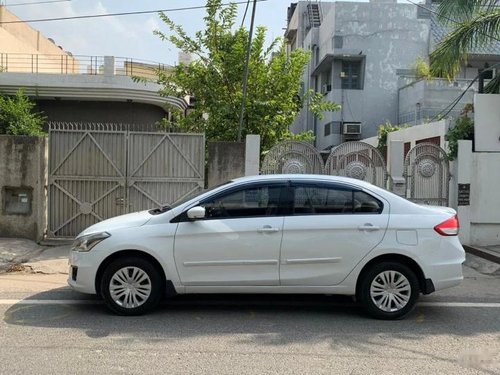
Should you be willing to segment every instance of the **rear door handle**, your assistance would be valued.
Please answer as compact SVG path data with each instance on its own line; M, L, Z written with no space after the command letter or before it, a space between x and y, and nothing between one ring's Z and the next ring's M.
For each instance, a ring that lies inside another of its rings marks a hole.
M367 224L360 226L357 228L361 231L376 231L380 230L380 228L379 226L375 226L371 224Z
M273 227L269 225L266 225L261 228L257 230L260 233L274 233L279 232L280 229L278 228Z

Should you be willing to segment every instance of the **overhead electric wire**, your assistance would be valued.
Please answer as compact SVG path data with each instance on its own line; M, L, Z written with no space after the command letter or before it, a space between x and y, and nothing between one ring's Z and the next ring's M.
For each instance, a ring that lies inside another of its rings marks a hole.
M241 27L243 27L244 23L246 17L250 2L250 0L248 0L246 5L243 17L241 24Z
M107 17L124 16L134 15L149 14L163 12L171 12L193 10L202 9L206 9L208 5L204 5L200 6L196 6L175 8L163 9L152 10L138 11L127 12L113 13L77 16L59 17L39 19L24 20L10 21L4 21L0 22L0 25L3 24L28 23L43 22L59 21L81 19L87 19ZM223 6L228 6L232 4L238 5L247 3L247 1L239 1L235 2L220 4ZM258 2L266 2L271 0L255 0Z
M69 2L73 0L47 0L45 1L27 2L23 3L5 4L5 6L11 7L22 6L31 5L48 4L52 3Z

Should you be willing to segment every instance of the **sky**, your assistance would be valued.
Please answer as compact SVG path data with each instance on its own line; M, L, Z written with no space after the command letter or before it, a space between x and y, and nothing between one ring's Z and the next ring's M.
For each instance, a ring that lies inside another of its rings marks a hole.
M73 55L125 57L174 65L178 60L178 50L168 42L162 41L153 34L153 30L169 31L157 13L87 19L29 23L32 27L42 32L45 37L51 38L66 51L70 51ZM52 0L0 0L13 13L23 20L72 16L137 11L177 8L206 5L206 0L74 0L28 5L15 5ZM287 9L291 2L290 0L268 0L257 3L255 24L266 26L268 30L268 44L273 39L283 35L286 25ZM205 9L171 12L166 12L175 23L183 26L188 35L193 35L198 30L203 29ZM246 5L241 3L238 7L238 25L240 24ZM245 22L247 29L250 24L251 4Z

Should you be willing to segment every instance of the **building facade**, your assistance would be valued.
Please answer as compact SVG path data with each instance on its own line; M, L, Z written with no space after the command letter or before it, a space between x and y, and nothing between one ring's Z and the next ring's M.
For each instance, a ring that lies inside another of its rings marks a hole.
M422 122L437 114L457 97L482 67L494 64L499 56L488 50L478 51L472 55L459 78L453 82L442 80L427 81L415 79L414 66L419 57L426 60L434 47L446 34L446 29L438 23L430 9L435 5L429 0L418 6L393 0L371 0L367 2L331 2L303 1L292 3L288 10L288 24L286 34L290 50L301 48L311 51L311 60L304 73L304 91L312 89L323 94L325 99L341 104L342 110L327 114L323 120L316 119L305 106L291 128L294 133L312 129L316 136L316 148L326 150L345 141L361 139L376 136L379 125L389 122L393 124L407 123L411 125ZM471 101L475 86L470 86L470 92L461 99L463 103Z
M168 110L171 106L186 110L189 104L183 99L161 96L158 92L162 86L155 83L157 69L167 70L171 67L160 64L110 56L75 56L56 44L52 39L44 37L41 33L22 21L4 6L0 6L0 93L11 95L20 89L37 103L38 110L43 112L48 121L65 122L105 122L139 124L153 124L171 115ZM144 78L144 82L138 82L134 77Z

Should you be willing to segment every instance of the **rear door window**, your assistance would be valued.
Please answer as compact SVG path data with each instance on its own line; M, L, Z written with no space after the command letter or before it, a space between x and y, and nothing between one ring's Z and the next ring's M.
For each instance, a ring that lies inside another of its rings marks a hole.
M295 184L294 188L293 211L293 215L308 215L323 214L327 215L338 214L378 214L382 212L383 208L382 202L369 194L362 191L343 186L331 185L299 184Z

